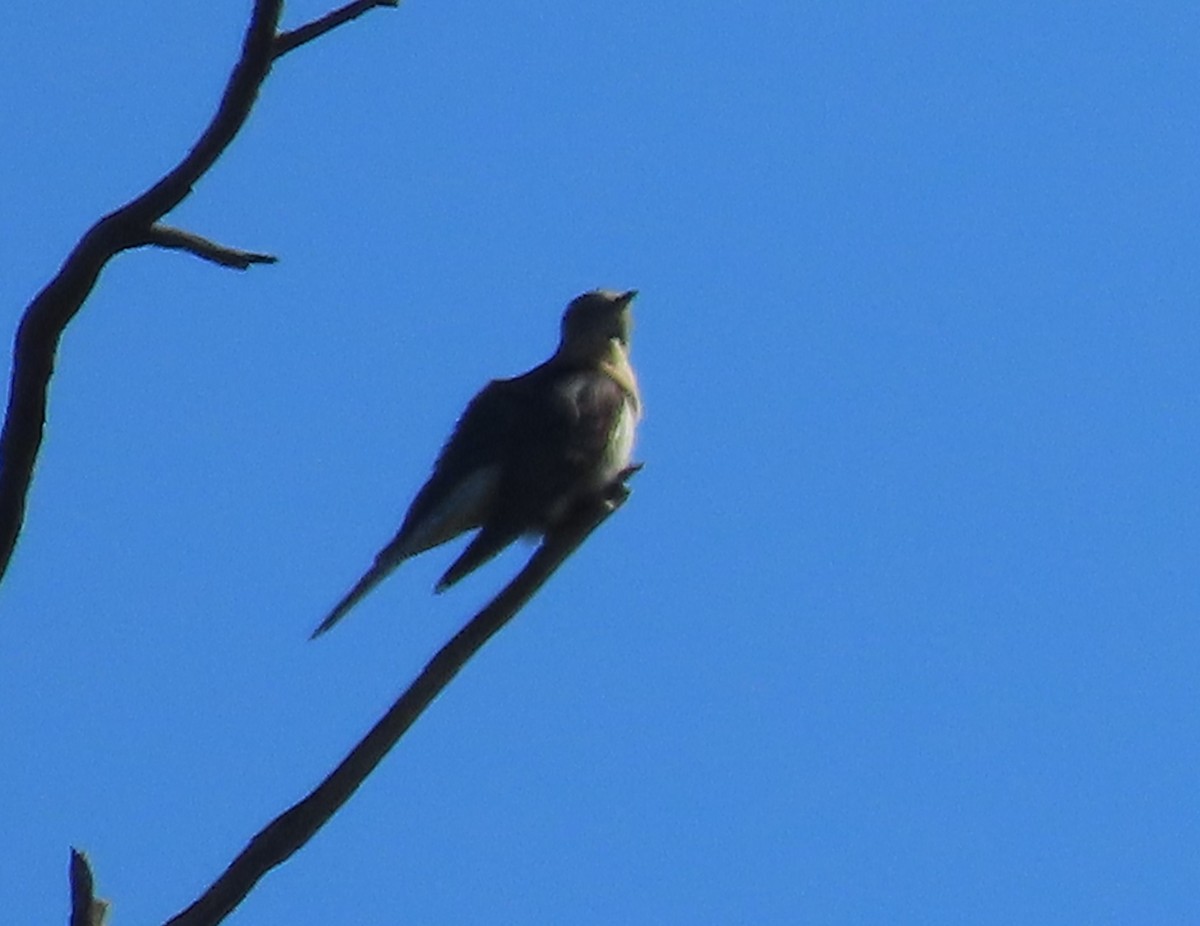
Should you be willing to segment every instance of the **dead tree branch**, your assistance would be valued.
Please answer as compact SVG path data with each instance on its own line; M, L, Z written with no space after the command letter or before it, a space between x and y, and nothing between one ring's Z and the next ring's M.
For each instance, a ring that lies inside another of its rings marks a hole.
M246 251L222 245L190 232L160 223L155 223L148 231L143 243L167 249L175 249L188 251L196 256L223 266L244 270L255 264L268 264L278 262L274 255Z
M171 920L165 926L215 926L234 910L265 874L291 857L343 806L408 729L476 652L518 612L563 562L602 523L625 502L630 492L624 482L641 467L632 467L623 473L605 496L580 505L564 525L544 540L523 570L436 655L388 711L319 786L261 830L201 897Z
M71 890L71 909L70 926L104 926L109 906L108 902L95 898L93 876L87 856L72 848L69 874Z
M271 256L228 248L189 233L158 224L163 217L181 203L229 145L245 123L276 57L378 6L396 6L395 2L354 2L291 32L277 33L283 0L255 0L241 55L230 76L216 113L194 146L174 168L137 197L99 220L83 235L55 276L25 309L15 337L9 395L0 442L0 580L5 575L23 525L31 481L44 434L49 386L63 333L94 288L102 270L113 257L126 250L147 245L182 249L221 265L244 269L251 264L273 262Z
M339 26L354 19L375 8L383 6L398 7L400 0L357 0L316 20L290 31L277 35L274 54L277 58Z

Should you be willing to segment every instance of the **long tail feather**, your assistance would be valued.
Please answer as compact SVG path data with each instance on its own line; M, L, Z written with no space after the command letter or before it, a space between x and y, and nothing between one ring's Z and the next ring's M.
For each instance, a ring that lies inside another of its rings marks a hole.
M381 557L333 609L312 634L310 639L314 639L326 632L345 616L355 605L399 565L399 560L384 561Z
M443 575L434 588L437 593L441 593L470 573L490 560L510 544L516 540L519 535L509 531L490 530L485 527L475 537Z

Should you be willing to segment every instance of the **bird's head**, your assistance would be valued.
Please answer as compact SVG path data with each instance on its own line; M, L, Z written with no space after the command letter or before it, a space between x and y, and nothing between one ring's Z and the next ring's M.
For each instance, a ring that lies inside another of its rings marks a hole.
M568 306L562 319L559 353L582 360L592 360L608 355L612 341L617 341L623 352L628 352L632 330L631 304L637 294L637 289L620 292L605 290L594 290L576 297Z

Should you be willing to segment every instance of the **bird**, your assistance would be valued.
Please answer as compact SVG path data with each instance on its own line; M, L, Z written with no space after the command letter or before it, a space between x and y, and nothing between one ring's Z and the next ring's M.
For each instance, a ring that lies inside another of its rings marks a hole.
M470 401L436 459L431 475L415 495L394 538L376 556L372 565L315 629L312 639L324 634L405 560L473 530L478 532L436 583L435 590L440 594L523 536L546 536L582 499L606 490L629 465L643 404L630 357L633 291L596 289L573 298L562 315L558 347L547 361L514 378L492 380Z

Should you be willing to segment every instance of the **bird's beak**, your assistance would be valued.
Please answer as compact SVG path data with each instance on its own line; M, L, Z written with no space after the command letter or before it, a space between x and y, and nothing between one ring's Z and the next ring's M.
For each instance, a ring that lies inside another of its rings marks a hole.
M632 289L623 293L619 296L617 301L624 307L631 303L638 294L638 290Z

